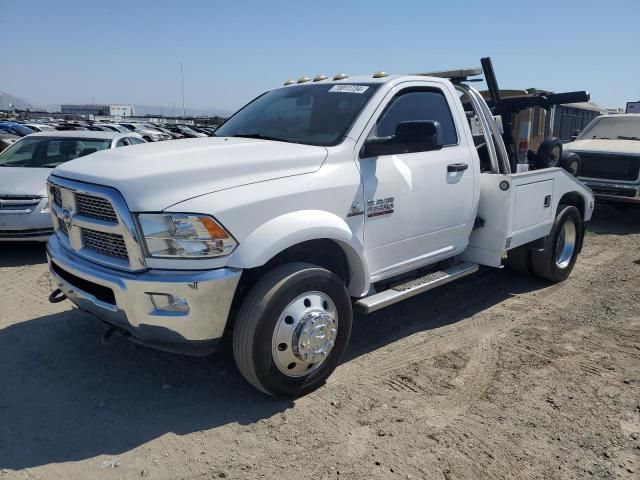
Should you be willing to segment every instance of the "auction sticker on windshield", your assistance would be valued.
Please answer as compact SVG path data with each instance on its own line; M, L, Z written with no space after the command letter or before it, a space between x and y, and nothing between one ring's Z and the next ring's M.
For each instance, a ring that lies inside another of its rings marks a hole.
M335 85L328 91L335 93L352 93L361 94L365 92L369 87L360 85Z

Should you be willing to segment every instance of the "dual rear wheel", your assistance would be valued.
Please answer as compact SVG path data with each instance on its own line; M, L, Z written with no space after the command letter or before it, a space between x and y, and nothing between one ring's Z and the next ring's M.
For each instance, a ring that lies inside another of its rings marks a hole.
M534 275L542 279L556 283L564 280L570 275L578 256L583 235L583 225L579 210L573 206L560 206L550 234L546 239L543 249L532 249L526 246L518 247L509 251L507 259L507 266L514 272L525 275Z

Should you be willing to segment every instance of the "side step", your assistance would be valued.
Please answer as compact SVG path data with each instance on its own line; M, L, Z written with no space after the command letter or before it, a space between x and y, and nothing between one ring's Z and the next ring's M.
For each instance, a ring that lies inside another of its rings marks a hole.
M462 263L445 270L432 272L422 277L411 280L405 283L396 285L387 290L372 295L358 300L355 303L357 310L362 313L370 313L403 300L476 272L479 268L478 264L472 263Z

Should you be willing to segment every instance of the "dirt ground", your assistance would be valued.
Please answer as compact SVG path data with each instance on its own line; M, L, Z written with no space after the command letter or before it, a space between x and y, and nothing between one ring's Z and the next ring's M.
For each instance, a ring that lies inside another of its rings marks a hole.
M72 308L68 301L53 306L46 301L50 288L43 247L0 243L0 479L254 479L361 479L640 478L640 208L630 213L599 205L574 272L567 282L553 286L504 271L484 269L478 274L368 316L356 317L351 345L345 359L324 388L295 402L270 399L253 390L240 377L227 350L208 358L191 358L158 352L123 341L105 346L100 343L102 328L92 318Z

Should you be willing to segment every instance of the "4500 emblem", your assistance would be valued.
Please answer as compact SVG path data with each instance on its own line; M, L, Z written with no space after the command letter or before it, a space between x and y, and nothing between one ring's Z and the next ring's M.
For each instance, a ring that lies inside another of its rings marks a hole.
M394 212L394 197L389 197L382 199L367 200L367 217L372 217L390 214Z

